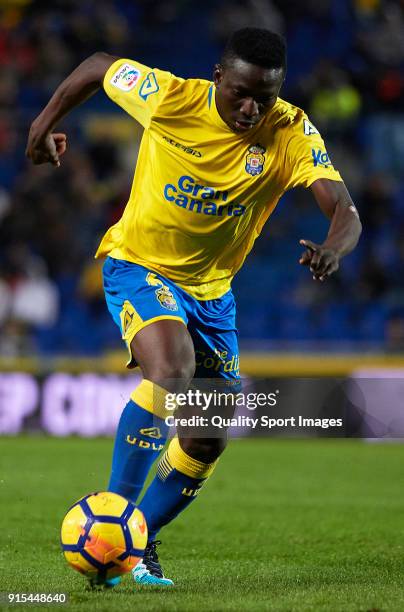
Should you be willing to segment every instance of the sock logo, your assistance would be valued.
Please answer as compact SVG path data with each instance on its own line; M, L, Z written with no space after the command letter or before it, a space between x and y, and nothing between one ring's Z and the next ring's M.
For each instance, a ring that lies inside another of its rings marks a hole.
M199 481L199 482L195 488L192 488L184 487L182 491L182 495L189 497L196 497L199 493L201 488L207 479L205 477L203 480Z
M149 428L143 428L139 430L139 433L145 436L156 439L159 439L163 437L158 427L151 427Z
M140 448L156 451L160 451L164 448L164 444L159 444L154 442L150 442L134 437L132 437L128 434L125 439L126 442L132 445L136 445Z
M195 497L199 494L200 490L200 488L194 489L186 488L185 486L182 491L182 495L184 495L190 497Z

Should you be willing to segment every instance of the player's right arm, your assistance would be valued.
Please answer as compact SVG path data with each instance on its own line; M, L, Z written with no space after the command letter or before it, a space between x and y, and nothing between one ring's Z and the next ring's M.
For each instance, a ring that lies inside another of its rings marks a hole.
M63 154L66 148L66 134L53 133L56 124L73 109L95 94L102 87L104 77L109 68L118 58L102 52L97 52L81 63L58 87L47 105L33 122L30 129L26 151L26 156L30 158L34 164L51 163L56 166L60 165L59 157Z

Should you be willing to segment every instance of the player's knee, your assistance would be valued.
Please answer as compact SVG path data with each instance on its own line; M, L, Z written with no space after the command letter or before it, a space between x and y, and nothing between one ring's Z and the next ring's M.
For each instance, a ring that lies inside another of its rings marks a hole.
M224 450L227 444L227 438L200 439L196 438L184 438L179 440L182 448L186 454L195 459L204 463L211 463L219 457Z
M147 374L147 378L169 390L175 390L174 391L186 389L189 385L194 376L196 367L194 355L192 354L183 359L172 360L168 359L162 359L152 365Z
M184 324L177 321L162 320L144 328L132 339L131 350L133 355L142 370L143 376L171 392L183 392L188 386L194 376L196 367L194 346L190 335Z

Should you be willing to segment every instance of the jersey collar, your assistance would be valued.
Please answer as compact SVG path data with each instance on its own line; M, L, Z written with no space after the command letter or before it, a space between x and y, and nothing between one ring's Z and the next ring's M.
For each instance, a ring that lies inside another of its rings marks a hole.
M217 109L216 100L216 89L213 83L209 86L208 95L208 106L210 113L210 117L213 123L220 128L230 133L233 133L229 126L224 122L219 113Z

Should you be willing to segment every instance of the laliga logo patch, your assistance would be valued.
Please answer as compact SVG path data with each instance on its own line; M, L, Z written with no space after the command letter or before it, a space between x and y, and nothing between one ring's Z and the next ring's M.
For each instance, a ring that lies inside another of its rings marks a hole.
M248 148L248 152L246 156L246 163L245 168L246 172L253 176L258 175L262 173L265 161L265 148L258 144L252 145Z
M137 83L141 76L141 72L134 66L130 64L126 63L122 65L112 77L110 81L111 85L112 85L122 91L127 92L133 89Z

